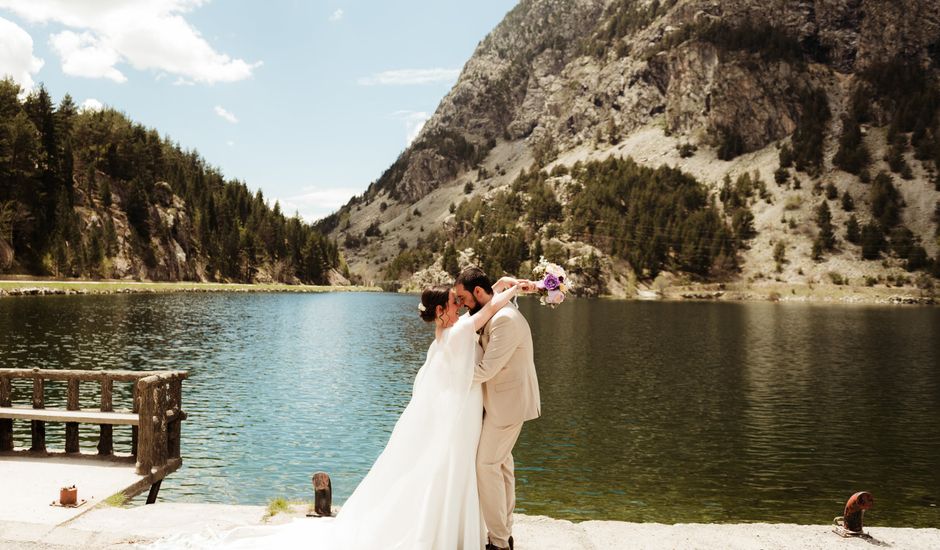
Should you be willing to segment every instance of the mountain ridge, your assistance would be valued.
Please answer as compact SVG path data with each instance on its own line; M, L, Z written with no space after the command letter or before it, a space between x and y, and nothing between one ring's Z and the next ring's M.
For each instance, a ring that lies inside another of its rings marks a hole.
M657 273L639 271L592 236L572 239L568 194L571 176L550 174L560 164L570 172L578 160L630 157L653 168L665 163L697 177L730 228L735 217L752 219L755 235L735 240L735 269L690 278L702 281L777 280L805 284L831 281L830 272L859 284L890 284L906 277L912 286L924 270L907 259L911 248L920 247L931 258L938 256L935 221L937 145L936 78L940 8L929 2L908 0L890 4L860 0L783 2L677 0L668 2L524 0L481 42L454 85L410 148L366 191L319 225L342 243L352 271L367 280L391 279L406 282L431 267L439 280L448 246L460 250L464 261L479 261L483 246L467 246L467 234L453 229L459 202L480 195L489 199L514 185L520 175L540 171L565 212L560 220L544 226L518 224L528 266L534 252L556 239L565 252L556 258L578 271L579 249L602 257L604 275L585 285L597 292L628 295L664 270L690 280L665 257ZM870 180L882 170L890 177L900 218L887 226L873 213ZM860 246L843 238L844 228L853 214L861 227L877 222L884 241L876 255L883 266L862 258ZM736 205L719 200L726 175L733 179L755 172L765 190ZM834 164L865 148L867 165L843 170ZM830 185L858 204L851 214L828 197ZM817 223L822 202L830 212L829 229L822 231ZM786 241L783 262L766 262L781 241ZM532 195L516 189L525 205ZM861 136L849 148L853 130Z

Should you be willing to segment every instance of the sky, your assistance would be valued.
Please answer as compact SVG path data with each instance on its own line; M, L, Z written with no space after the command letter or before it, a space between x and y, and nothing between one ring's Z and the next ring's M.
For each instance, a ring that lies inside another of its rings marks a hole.
M10 75L26 90L43 84L57 103L67 92L86 109L110 107L178 142L185 149L194 149L228 178L244 181L252 190L260 189L271 203L278 199L285 214L297 212L308 222L325 216L368 187L397 158L449 90L477 45L515 4L517 0L396 0L0 0L0 75Z

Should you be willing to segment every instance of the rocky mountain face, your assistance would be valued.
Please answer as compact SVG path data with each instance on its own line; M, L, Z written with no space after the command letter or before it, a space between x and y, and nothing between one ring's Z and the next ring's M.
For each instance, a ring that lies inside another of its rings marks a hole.
M843 281L912 284L919 269L930 272L931 258L937 257L937 164L940 160L937 71L940 60L940 3L928 0L877 1L873 0L522 0L479 45L457 81L409 149L364 193L320 224L345 244L350 270L368 280L407 279L431 266L446 269L448 246L458 250L461 261L475 261L490 243L467 243L472 231L458 225L461 203L482 197L481 215L500 192L516 194L524 211L535 195L518 180L537 171L562 210L549 224L519 223L526 262L551 244L558 259L579 272L583 253L600 257L602 276L584 279L598 292L625 293L664 272L683 274L671 260L682 246L673 235L660 269L638 269L623 247L616 249L600 240L596 231L573 235L574 200L581 189L592 189L591 171L570 173L573 167L612 158L631 158L643 167L673 166L697 179L734 234L734 267L694 274L694 280L771 280L804 283ZM874 255L843 230L851 216L859 225L877 225L883 240ZM883 171L897 196L898 219L883 218L881 193L869 181ZM728 203L726 190L745 173L759 191ZM923 249L927 262L910 262L905 244ZM737 232L734 216L750 220L752 231ZM639 240L644 231L626 226L624 232ZM610 203L626 212L631 207L621 199ZM820 223L822 202L832 220ZM864 163L845 162L854 151ZM835 239L828 239L826 222L834 229ZM848 194L851 208L839 203Z
M99 275L109 278L128 278L163 281L206 281L211 279L207 266L207 259L199 251L198 243L194 242L195 226L186 211L184 200L174 194L167 182L157 182L154 187L153 204L147 206L145 216L149 234L141 237L129 223L126 211L127 194L120 182L113 182L111 204L105 206L99 198L79 187L77 211L83 234L90 235L97 234L105 242L103 246L113 254L104 263L104 272ZM146 254L139 253L142 247L136 242L143 238L149 241ZM99 173L98 178L108 177Z

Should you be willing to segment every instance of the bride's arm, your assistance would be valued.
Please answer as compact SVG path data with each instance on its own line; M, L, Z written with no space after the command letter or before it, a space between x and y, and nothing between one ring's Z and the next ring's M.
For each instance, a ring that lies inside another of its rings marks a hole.
M499 279L492 287L494 294L502 292L507 289L520 283L520 281L513 277L508 276L504 276Z
M514 279L505 277L492 286L495 292L497 284L503 283L504 279L510 279L514 282L510 285L504 286L505 290L495 293L492 299L477 312L471 316L474 326L474 331L478 331L491 319L494 314L507 304L517 293L521 286Z
M534 283L527 279L520 279L508 276L504 276L495 283L492 286L494 293L498 293L508 288L519 285L518 292L523 293L528 292L532 292L535 290Z

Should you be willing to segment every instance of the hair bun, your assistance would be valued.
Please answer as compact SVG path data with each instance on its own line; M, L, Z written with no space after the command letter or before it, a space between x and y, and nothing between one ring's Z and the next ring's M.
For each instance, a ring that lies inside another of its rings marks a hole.
M437 314L437 308L439 305L442 309L446 309L450 298L451 287L446 285L438 285L438 286L426 288L423 292L418 307L420 318L426 322L433 322Z

